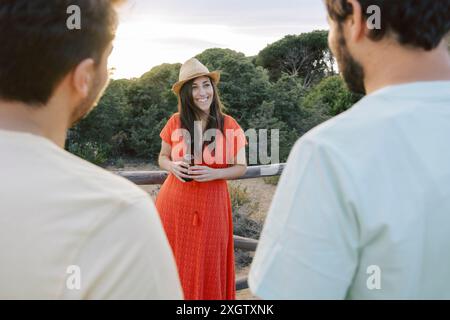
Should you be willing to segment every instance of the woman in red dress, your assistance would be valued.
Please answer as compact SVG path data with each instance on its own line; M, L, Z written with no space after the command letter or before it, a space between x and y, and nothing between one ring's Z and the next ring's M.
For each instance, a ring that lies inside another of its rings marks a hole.
M211 72L196 59L190 59L181 67L179 80L173 87L173 91L178 97L178 112L171 117L161 132L162 145L159 160L160 167L170 173L157 196L156 205L175 256L186 300L228 300L235 299L235 277L232 214L230 198L226 180L239 177L246 172L245 148L246 140L243 130L233 118L223 113L217 87L220 77L217 71Z

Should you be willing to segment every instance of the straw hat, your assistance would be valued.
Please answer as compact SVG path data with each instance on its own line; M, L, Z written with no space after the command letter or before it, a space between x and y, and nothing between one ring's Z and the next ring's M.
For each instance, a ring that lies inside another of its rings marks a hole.
M210 72L207 67L203 65L200 61L195 58L191 58L182 65L180 71L179 77L179 81L174 84L172 88L173 92L178 95L183 85L187 82L193 79L203 76L207 76L211 78L213 82L217 85L220 80L220 72L216 71Z

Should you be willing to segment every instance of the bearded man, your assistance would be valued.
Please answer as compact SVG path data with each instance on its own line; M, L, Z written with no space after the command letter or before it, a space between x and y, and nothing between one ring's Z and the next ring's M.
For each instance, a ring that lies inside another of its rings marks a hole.
M337 60L341 74L351 90L367 95L349 110L307 133L294 146L274 198L250 272L249 285L256 296L269 299L450 299L450 147L450 58L445 38L450 30L450 0L326 0L330 26L329 45ZM376 19L382 19L379 28L373 28Z

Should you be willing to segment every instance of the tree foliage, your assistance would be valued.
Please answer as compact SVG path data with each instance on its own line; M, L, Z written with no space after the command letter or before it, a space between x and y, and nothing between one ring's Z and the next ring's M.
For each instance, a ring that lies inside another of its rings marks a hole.
M225 105L227 113L235 118L243 127L247 127L249 121L264 101L268 99L269 91L271 85L268 76L267 71L260 67L256 67L244 54L227 49L208 49L196 57L201 61L211 70L221 70L221 81L219 85L219 89L221 97Z
M289 35L278 41L269 45L261 51L255 61L257 65L264 67L268 70L272 81L276 81L285 73L303 79L303 87L309 87L324 77L334 74L333 60L331 52L328 47L328 31L312 31L314 32L297 35Z
M127 93L127 98L131 107L128 112L127 127L129 134L129 153L134 156L156 160L160 147L160 141L159 134L168 118L177 111L177 99L171 90L172 84L177 82L180 64L164 64L154 68L149 72L145 74L130 87Z
M226 113L234 117L244 129L278 129L280 133L280 161L286 160L291 148L297 139L313 127L325 120L345 110L359 98L349 93L340 77L330 75L334 74L332 58L326 45L327 31L316 31L311 33L287 37L269 46L254 57L247 57L243 54L229 49L209 49L196 56L211 70L221 70L221 80L219 88ZM143 158L154 162L157 158L161 144L159 133L171 115L177 111L177 99L170 89L177 80L181 64L163 64L153 68L138 79L124 80L112 80L96 109L69 132L67 147L69 151L97 164L101 164L125 157Z
M347 110L351 106L358 101L361 97L360 95L356 95L347 90L346 85L340 76L333 76L324 79L307 94L303 100L303 106L308 109L317 111L324 116L329 118L337 115Z

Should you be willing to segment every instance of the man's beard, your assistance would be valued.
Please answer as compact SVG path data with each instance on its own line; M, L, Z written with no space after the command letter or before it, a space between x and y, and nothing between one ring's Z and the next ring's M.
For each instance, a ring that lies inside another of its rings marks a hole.
M364 81L365 76L363 68L361 64L352 57L348 49L342 30L340 30L339 33L338 44L335 49L336 49L336 53L335 53L339 68L344 79L350 91L359 94L365 95L366 91Z
M74 110L71 117L71 127L72 127L79 123L82 119L86 118L89 114L97 105L105 90L107 86L102 84L100 76L95 77L93 85L90 90L89 95L82 101L80 103Z

